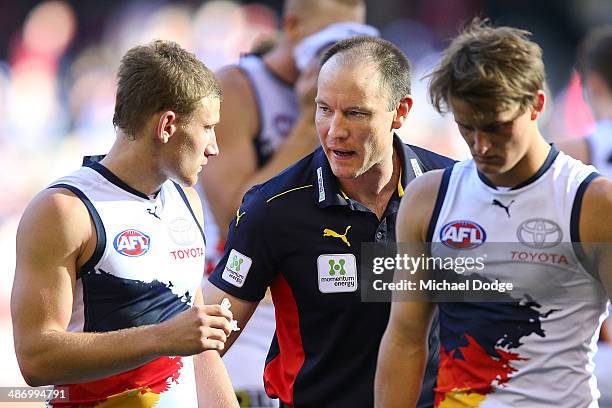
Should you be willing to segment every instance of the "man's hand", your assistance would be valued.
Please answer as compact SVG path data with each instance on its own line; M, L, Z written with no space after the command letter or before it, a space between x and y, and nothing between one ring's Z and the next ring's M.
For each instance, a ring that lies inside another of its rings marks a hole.
M164 348L166 355L190 356L209 350L223 350L228 336L231 332L230 322L233 318L232 312L218 305L209 305L195 306L158 325L158 332L160 340L168 346Z

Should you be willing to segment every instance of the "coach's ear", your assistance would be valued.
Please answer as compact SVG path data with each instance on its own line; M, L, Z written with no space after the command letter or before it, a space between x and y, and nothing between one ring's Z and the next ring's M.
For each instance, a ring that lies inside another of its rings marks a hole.
M412 107L413 101L411 95L407 95L402 97L395 109L395 115L392 124L392 129L398 129L402 126L408 115L408 114Z

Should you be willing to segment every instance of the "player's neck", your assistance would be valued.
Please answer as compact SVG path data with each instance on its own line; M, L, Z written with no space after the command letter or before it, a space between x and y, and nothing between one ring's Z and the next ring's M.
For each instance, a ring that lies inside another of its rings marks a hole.
M527 152L511 170L501 174L487 174L486 177L495 185L501 187L514 187L519 185L528 180L537 173L544 164L552 147L546 142L542 136L538 134L537 139Z
M359 202L367 207L375 213L379 219L381 219L392 195L394 194L398 184L400 175L401 161L394 147L392 158L374 166L365 173L354 179L343 179L339 180L342 191L352 199Z
M156 153L146 148L144 141L132 140L127 140L121 136L118 136L110 151L100 163L126 184L132 188L150 197L159 190L166 179L155 165L157 161L155 158Z
M272 72L284 81L291 84L295 83L299 75L299 72L295 64L290 45L285 42L281 42L269 52L264 55L263 59L265 63Z

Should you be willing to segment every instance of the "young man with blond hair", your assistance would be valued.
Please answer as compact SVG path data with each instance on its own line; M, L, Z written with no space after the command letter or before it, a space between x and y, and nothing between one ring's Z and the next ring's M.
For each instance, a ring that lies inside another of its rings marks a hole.
M212 72L192 54L173 42L157 41L128 50L119 67L114 123L117 133L113 147L100 162L86 160L79 170L54 182L35 197L24 213L17 232L17 262L11 302L16 353L23 376L30 386L55 385L58 392L50 405L90 406L197 407L199 402L206 406L238 406L230 384L216 352L223 349L230 331L231 312L217 305L204 306L200 287L203 276L205 245L202 228L202 213L198 197L192 188L200 171L218 151L214 129L219 120L221 89ZM213 375L218 387L209 387L209 377Z
M443 171L431 171L408 186L398 215L397 238L405 255L418 257L423 244L430 245L430 257L467 258L480 251L485 253L484 269L470 276L483 280L514 283L515 290L484 301L465 289L466 301L438 301L441 350L435 402L436 407L579 407L596 406L598 395L592 361L595 343L612 288L611 249L581 243L604 243L612 241L612 227L599 215L612 211L612 182L596 174L596 170L562 153L545 141L536 125L544 107L544 68L540 46L529 40L529 33L512 27L497 27L475 20L451 42L431 76L430 96L435 108L442 112L451 111L473 157ZM426 337L435 303L400 296L398 292L381 346L376 377L376 407L414 407L427 353ZM418 270L415 275L434 280L436 271ZM400 280L407 276L399 271L394 279Z

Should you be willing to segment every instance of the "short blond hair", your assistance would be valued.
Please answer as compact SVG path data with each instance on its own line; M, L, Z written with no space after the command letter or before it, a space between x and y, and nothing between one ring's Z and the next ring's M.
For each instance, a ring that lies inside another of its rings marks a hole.
M188 120L202 99L209 96L221 98L222 90L212 71L207 68L194 54L187 51L174 42L157 40L145 45L137 46L131 49L123 56L118 72L118 81L113 125L131 138L135 137L150 116L157 112L172 110L181 116L181 120Z

